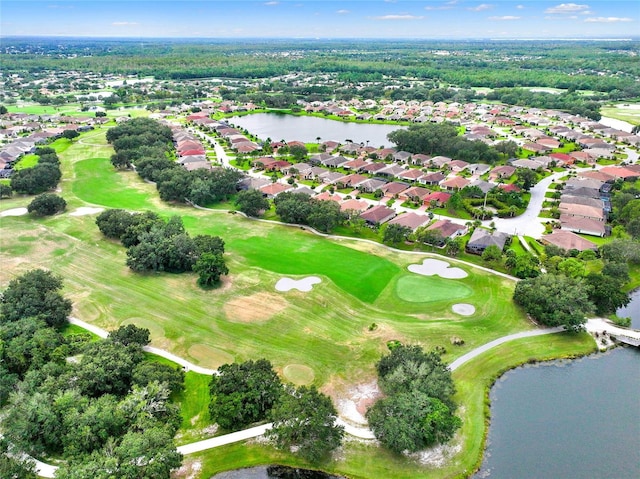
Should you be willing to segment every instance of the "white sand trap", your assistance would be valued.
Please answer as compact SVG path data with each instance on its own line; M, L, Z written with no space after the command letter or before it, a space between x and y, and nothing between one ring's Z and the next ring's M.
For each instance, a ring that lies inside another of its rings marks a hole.
M74 211L68 214L71 216L80 216L89 215L97 213L104 211L104 208L96 207L82 207L78 208Z
M473 305L465 303L457 303L459 304L454 304L452 307L452 311L455 313L465 316L470 316L474 314L475 312L475 308Z
M0 217L17 216L22 216L27 214L28 212L27 208L23 207L19 208L16 208L7 210L0 212Z
M299 280L295 280L290 278L282 278L276 283L275 287L277 291L283 292L287 292L293 289L296 289L302 292L307 292L311 291L314 284L321 283L321 279L315 276L308 276L310 277L303 278Z
M428 258L424 260L422 264L417 264L409 265L408 270L414 273L427 276L437 275L443 278L450 279L460 279L468 276L464 270L456 267L450 267L449 263L441 260L433 259Z

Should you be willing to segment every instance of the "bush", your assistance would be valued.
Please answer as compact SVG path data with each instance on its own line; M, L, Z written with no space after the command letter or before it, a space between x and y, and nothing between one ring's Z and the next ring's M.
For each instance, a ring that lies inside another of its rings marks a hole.
M40 216L49 216L64 211L66 207L66 201L61 197L52 193L44 193L35 197L28 206L28 212Z

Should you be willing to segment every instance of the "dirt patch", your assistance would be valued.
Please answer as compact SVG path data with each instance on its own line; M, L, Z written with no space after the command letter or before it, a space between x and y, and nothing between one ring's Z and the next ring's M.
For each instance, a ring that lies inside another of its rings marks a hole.
M309 367L304 365L296 364L289 364L283 368L283 373L286 379L296 385L307 385L312 383L315 377L314 371Z
M95 214L104 211L104 208L96 207L82 207L78 208L74 211L68 214L71 216L82 216Z
M364 416L367 410L382 394L377 383L377 379L370 382L358 384L351 387L337 400L337 407L340 417L351 423L358 425L366 425L367 422Z
M236 298L228 302L224 305L223 309L228 320L235 322L245 323L266 321L287 308L288 302L280 296L272 293L261 292L250 296Z
M176 470L172 471L171 476L172 479L196 479L201 474L202 464L200 460L191 460L187 458L184 461L182 466Z

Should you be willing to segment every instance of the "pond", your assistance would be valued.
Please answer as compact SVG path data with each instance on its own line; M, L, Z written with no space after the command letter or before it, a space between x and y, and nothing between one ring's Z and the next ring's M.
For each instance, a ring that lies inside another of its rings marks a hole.
M249 115L228 118L228 123L244 128L254 135L263 140L270 138L274 141L284 140L289 141L297 140L307 143L316 143L319 136L321 142L331 140L343 143L348 139L353 142L375 147L390 147L394 145L387 140L387 134L403 127L394 125L342 122L323 118L272 113L258 113Z
M248 468L225 472L215 475L210 479L342 479L341 476L331 475L323 472L282 466L261 466L257 467Z
M569 478L599 478L634 479L640 477L640 352L639 348L621 347L607 353L594 355L574 361L559 361L518 368L505 374L493 387L491 393L491 422L484 462L476 478L506 479ZM640 323L640 291L636 291L629 306L617 314L621 316L631 316L636 329Z

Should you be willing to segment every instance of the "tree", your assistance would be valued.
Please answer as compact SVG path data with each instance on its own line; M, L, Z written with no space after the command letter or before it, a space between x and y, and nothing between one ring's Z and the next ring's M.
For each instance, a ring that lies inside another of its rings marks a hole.
M59 327L66 323L68 316L71 312L72 306L71 302L63 297L59 292L62 288L62 279L51 272L40 269L36 269L27 272L10 282L7 288L2 294L0 305L0 323L10 321L16 321L20 319L30 317L42 319L50 326Z
M199 275L197 282L201 287L211 286L218 283L222 275L227 275L229 271L222 254L202 253L196 262L193 267L193 271Z
M592 314L595 308L589 297L588 287L579 280L562 275L546 274L534 278L525 279L517 283L513 297L515 302L521 306L530 315L536 320L547 326L561 326L573 331L578 331L582 329L587 315Z
M74 130L67 129L62 132L62 137L71 141L80 136L78 132Z
M611 277L617 280L622 284L627 283L630 279L629 272L629 268L628 264L619 262L615 262L607 261L604 265L602 272L603 275Z
M589 298L595 306L595 312L599 315L604 315L613 313L619 308L626 306L630 301L629 293L622 291L622 284L618 279L598 273L591 273L584 278L588 289Z
M276 446L282 449L296 448L299 455L312 463L316 463L323 459L341 444L344 433L344 428L335 424L337 417L337 412L329 397L321 393L314 386L308 387L302 386L296 389L289 388L272 410L273 427L266 432L267 437L274 439Z
M517 181L518 185L522 187L526 191L530 191L531 187L535 185L537 181L537 176L536 172L530 169L526 168L517 168L516 171Z
M55 187L58 183L61 177L61 173L59 165L45 162L36 164L34 167L15 171L11 177L10 187L16 192L30 195L42 193Z
M130 389L133 371L136 365L144 358L141 347L134 345L127 347L107 341L90 344L90 349L85 352L77 366L76 384L82 393L92 397L97 397L104 394L113 394L121 397Z
M535 277L540 275L540 261L535 257L529 254L523 254L519 255L516 255L514 259L513 264L510 268L513 275L522 279Z
M235 202L241 212L242 212L249 216L256 217L269 208L269 201L264 196L261 191L252 189L239 192Z
M300 162L307 158L308 152L308 151L305 146L298 145L294 145L289 148L289 152L293 157L296 162Z
M9 198L12 196L13 192L11 186L3 183L1 184L0 185L0 199L3 198Z
M574 278L579 278L584 276L585 270L585 263L582 261L575 258L570 257L565 259L560 262L557 266L558 271L566 276Z
M463 248L463 239L459 237L455 237L457 238L447 240L445 246L445 253L449 256L456 257Z
M225 430L237 430L259 421L265 420L283 392L282 384L269 361L264 359L255 361L250 360L243 363L226 364L220 367L217 375L213 375L209 386L211 398L209 409L212 420L218 423Z
M140 328L132 324L121 326L116 330L111 332L108 337L110 341L125 346L131 344L135 344L141 347L148 345L150 342L150 331L145 328Z
M446 242L440 230L436 229L429 229L426 227L420 227L416 232L416 240L420 242L434 246L440 246Z
M367 420L377 439L386 447L397 453L401 453L405 451L414 452L439 443L443 443L452 438L456 430L461 426L462 422L445 403L418 390L414 390L390 396L376 402L366 413Z
M132 383L142 386L146 386L151 382L156 381L167 386L172 394L184 390L184 380L185 374L184 370L179 367L172 367L167 364L145 361L143 361L136 366L133 372L132 379Z
M384 244L397 244L405 241L411 232L411 228L397 224L388 224L384 230L383 239Z
M490 245L486 247L481 256L483 260L487 262L494 261L499 261L502 257L502 252L498 246L494 245Z
M205 235L196 235L193 239L196 249L199 255L205 253L220 254L224 254L225 250L225 243L223 239L217 236Z
M53 193L42 193L34 198L27 207L28 212L40 216L48 216L56 214L65 210L66 208L66 201L61 197Z
M632 263L636 264L640 263L640 242L634 240L624 239L616 239L607 243L603 244L600 248L601 257L608 261L624 263Z
M137 223L138 218L125 210L121 209L108 209L99 214L96 219L96 223L100 231L107 237L119 239L124 235L128 228Z

